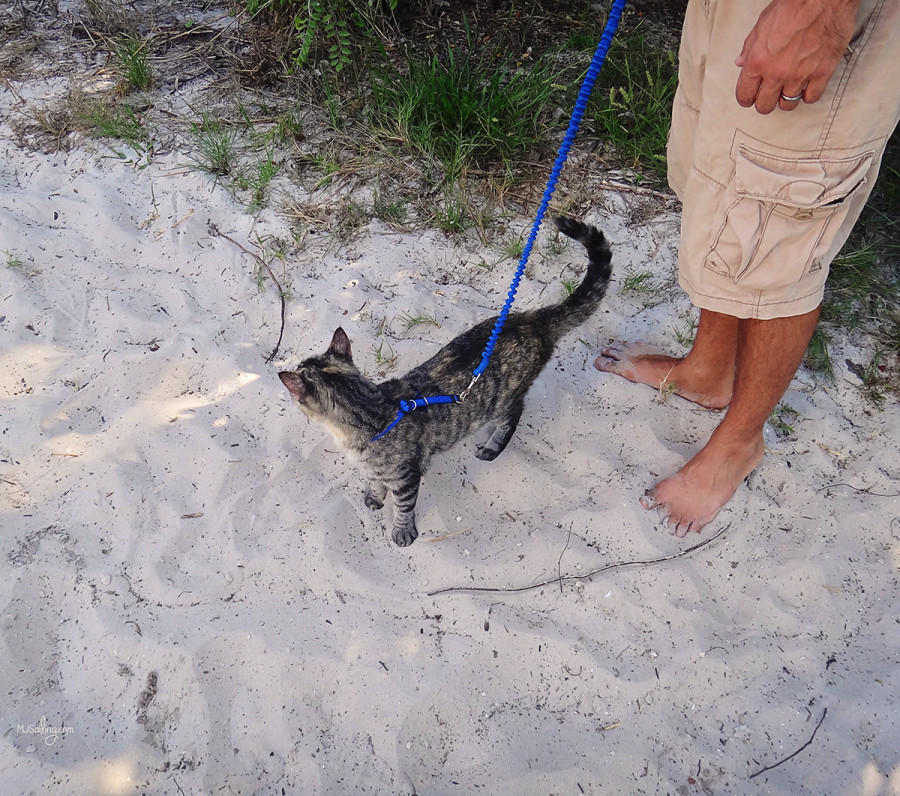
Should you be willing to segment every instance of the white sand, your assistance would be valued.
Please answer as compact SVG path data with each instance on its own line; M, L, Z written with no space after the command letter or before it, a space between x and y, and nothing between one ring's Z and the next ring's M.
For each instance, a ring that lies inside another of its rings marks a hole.
M477 461L471 441L438 458L423 484L418 513L421 539L405 550L392 545L384 514L364 508L361 482L327 435L293 408L275 373L326 345L336 325L348 330L358 363L375 374L379 324L401 372L501 305L514 264L491 247L433 232L397 232L378 222L347 245L324 232L289 246L283 272L292 290L282 353L267 365L279 328L277 294L256 289L251 258L209 229L209 222L251 249L257 235L291 241L288 222L269 209L256 222L230 194L172 152L139 169L96 146L53 156L20 151L1 129L0 157L0 403L0 704L0 793L75 794L581 794L865 794L900 793L900 458L897 402L876 413L865 403L844 363L871 355L849 340L836 340L837 383L823 386L802 370L784 400L799 412L792 440L770 435L767 458L702 538L728 525L725 535L688 557L518 594L426 594L450 585L518 586L611 563L670 555L700 540L672 538L636 503L643 490L687 461L720 417L595 371L590 364L602 343L639 338L681 352L672 332L689 305L671 288L655 308L620 288L629 266L671 284L678 228L674 214L626 225L635 196L598 195L589 218L615 240L615 283L601 312L567 342L530 393L522 423L507 451L494 464ZM555 255L540 244L517 307L559 299L562 268L583 263L575 246ZM403 332L401 314L432 312L441 324ZM828 713L809 748L771 771L748 778L806 744L826 708ZM523 217L509 223L516 235L530 223ZM41 723L62 736L28 731Z

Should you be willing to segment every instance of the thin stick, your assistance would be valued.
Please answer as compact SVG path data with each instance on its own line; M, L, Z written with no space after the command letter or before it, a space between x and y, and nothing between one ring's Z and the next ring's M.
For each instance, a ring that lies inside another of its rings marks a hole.
M281 307L281 325L278 339L274 348L270 355L265 360L266 363L273 361L277 354L282 341L285 327L286 305L283 288L275 276L269 264L262 259L258 254L248 249L228 235L218 230L214 225L210 225L211 232L215 235L221 236L232 243L247 254L255 258L266 270L278 289L280 297Z
M826 707L809 740L798 749L790 755L770 766L765 767L756 772L748 777L751 779L763 773L771 770L790 760L811 745L819 728L823 723L829 709Z
M464 533L466 533L472 530L474 526L469 527L458 531L445 534L438 537L423 539L423 541L431 543L442 541Z
M843 486L843 487L847 487L859 493L867 494L872 496L887 497L896 497L900 496L900 493L894 493L890 494L882 493L878 493L870 491L870 488L860 488L856 487L851 484L842 482L840 483L830 484L817 489L816 492L824 491L825 490Z
M573 523L570 523L570 527L567 536L566 543L558 559L558 577L561 595L563 592L563 578L561 570L561 562L570 542L572 531Z
M667 556L641 561L629 561L617 562L605 565L585 574L560 576L527 586L506 588L498 587L484 587L468 586L448 587L427 593L429 597L451 592L511 593L523 592L547 586L558 582L561 584L567 581L580 581L609 570L629 566L640 566L660 563L676 559L687 555L709 544L724 534L730 527L731 522L709 538L693 546L679 552Z

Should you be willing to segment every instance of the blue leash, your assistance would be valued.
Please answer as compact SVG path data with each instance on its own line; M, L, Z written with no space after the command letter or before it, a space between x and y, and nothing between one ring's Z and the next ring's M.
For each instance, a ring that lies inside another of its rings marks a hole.
M614 0L607 23L580 89L570 121L546 186L531 232L524 248L504 305L496 321L479 363L474 372L470 383L462 393L455 395L447 395L416 399L409 401L401 400L397 416L384 431L373 437L372 441L380 439L396 426L405 415L417 409L431 405L459 403L463 401L487 367L502 329L508 316L540 228L561 173L583 118L592 90L608 52L625 4L625 0Z

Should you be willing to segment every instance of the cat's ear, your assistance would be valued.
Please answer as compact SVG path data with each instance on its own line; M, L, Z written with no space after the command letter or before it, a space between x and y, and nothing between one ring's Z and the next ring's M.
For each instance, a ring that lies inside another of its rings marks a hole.
M350 361L352 360L351 347L350 341L343 329L339 326L334 333L328 352L336 357Z
M308 394L308 388L301 378L299 374L294 372L285 371L278 373L279 377L294 399L301 402Z

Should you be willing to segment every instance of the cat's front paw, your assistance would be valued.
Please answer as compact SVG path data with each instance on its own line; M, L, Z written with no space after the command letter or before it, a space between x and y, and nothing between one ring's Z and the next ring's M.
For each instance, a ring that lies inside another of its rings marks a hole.
M364 499L365 505L372 510L378 510L382 509L384 505L383 501L378 499L375 495L367 491L365 494Z
M492 461L497 458L501 451L488 445L479 445L476 450L476 457L485 461Z
M404 547L411 545L419 535L416 528L413 524L412 526L403 528L395 528L392 534L392 537L395 544L399 546Z

